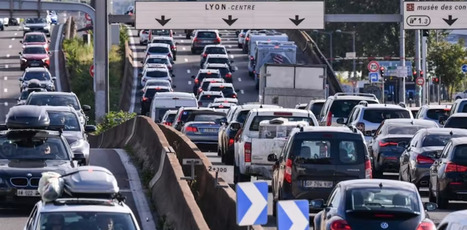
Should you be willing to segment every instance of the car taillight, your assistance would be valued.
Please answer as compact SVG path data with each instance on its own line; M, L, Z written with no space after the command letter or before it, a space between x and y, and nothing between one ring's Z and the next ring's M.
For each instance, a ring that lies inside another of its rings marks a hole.
M144 101L148 101L148 98L147 97L143 97L142 100Z
M182 109L180 112L180 114L177 119L177 122L180 122L181 120L181 115L182 115L184 110Z
M448 162L446 166L445 172L447 173L450 172L467 172L467 166L458 165L452 162Z
M247 162L251 162L251 142L245 142L244 147L244 158L245 156L244 161Z
M419 154L418 154L416 158L417 163L420 164L433 164L434 160L430 157Z
M248 37L247 36L246 41L249 41L251 39Z
M220 37L217 37L215 40L215 42L220 43L221 41Z
M284 173L284 178L286 182L291 183L292 183L292 166L293 164L291 159L287 159Z
M332 113L330 110L329 113L327 115L326 122L326 126L331 126L332 122Z
M203 91L201 88L198 88L198 91L199 93Z
M172 54L170 53L169 52L168 57L172 57Z
M195 127L189 126L185 128L185 131L188 132L198 132L198 129Z
M198 42L199 40L195 37L193 41L194 42Z
M230 138L228 144L228 146L232 146L234 143L234 138Z
M252 56L250 56L250 60L253 61L254 59L254 57Z
M416 230L436 230L436 227L434 223L430 221L422 221L418 226Z
M351 230L351 228L349 224L344 220L340 219L341 220L336 220L331 223L331 228L329 229L334 230Z
M232 76L233 75L229 73L227 74L226 75L227 78L231 78Z
M362 132L365 132L365 124L361 122L359 122L356 124L356 128Z
M244 34L240 34L240 37L244 37Z
M204 52L203 57L207 57L207 53L205 53Z
M399 144L396 142L387 142L383 140L379 142L379 146L381 147L392 146L396 146Z
M170 122L163 122L164 125L171 126L173 124Z
M196 85L197 84L199 83L199 79L195 79L194 81Z
M237 98L237 95L235 94L231 97L236 98Z
M146 31L141 32L144 34L148 34L150 32Z
M169 47L173 50L177 47L174 46Z
M367 179L371 179L372 177L372 171L371 162L369 159L365 161L365 178Z

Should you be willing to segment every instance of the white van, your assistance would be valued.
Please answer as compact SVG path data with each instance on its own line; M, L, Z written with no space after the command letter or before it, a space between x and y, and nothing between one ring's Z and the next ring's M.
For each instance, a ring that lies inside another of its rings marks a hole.
M164 115L167 110L172 110L177 109L180 107L197 107L198 105L196 97L193 93L175 92L159 92L155 94L155 95L152 101L150 109L150 115L151 119L157 123L161 121Z

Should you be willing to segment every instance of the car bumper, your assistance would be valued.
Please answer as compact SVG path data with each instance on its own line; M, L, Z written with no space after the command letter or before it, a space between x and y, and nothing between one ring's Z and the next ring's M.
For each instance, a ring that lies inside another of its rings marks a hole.
M30 205L34 204L41 199L40 196L27 197L23 196L17 196L17 190L19 189L13 188L0 188L0 204L7 204L18 205L16 204L25 205ZM31 190L37 190L37 188L26 188L24 189Z
M194 43L192 44L192 48L198 49L202 49L203 48L207 45L216 45L221 43L208 42L206 43Z
M424 186L428 186L430 174L430 166L432 165L429 165L425 166L416 166L415 170L414 171L414 177L411 182L417 185Z
M216 135L203 135L189 134L185 133L186 136L189 137L192 142L196 144L216 144L217 146L218 142L218 136L216 132Z
M401 153L396 153L384 152L380 154L380 157L378 162L378 166L376 167L379 171L390 172L399 172L400 164L399 160Z
M440 183L440 188L441 192L445 195L447 199L452 200L467 200L467 182L462 182L455 184L452 180L448 180L443 183Z
M40 61L42 60L38 61L30 61L28 60L27 62L21 61L21 63L20 64L22 69L24 69L30 67L44 67L49 68L49 64L46 62Z
M265 178L266 179L272 179L272 169L273 165L271 164L251 164L245 166L245 172L241 174L246 174L254 176L260 176Z

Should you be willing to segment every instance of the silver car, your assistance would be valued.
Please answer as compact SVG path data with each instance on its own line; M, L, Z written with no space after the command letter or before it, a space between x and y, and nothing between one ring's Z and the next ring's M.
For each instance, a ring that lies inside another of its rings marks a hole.
M434 121L440 125L440 121L445 121L449 116L449 114L451 110L451 105L423 105L419 110L416 117L418 119L430 120Z

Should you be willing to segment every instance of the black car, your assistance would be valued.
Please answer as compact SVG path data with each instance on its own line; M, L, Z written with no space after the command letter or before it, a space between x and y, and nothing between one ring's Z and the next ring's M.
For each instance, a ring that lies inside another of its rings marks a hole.
M451 128L431 128L427 129L422 129L417 132L412 139L406 149L402 154L400 158L399 179L408 182L414 183L418 188L422 186L428 186L429 180L429 169L434 161L439 158L440 155L447 142L452 138L461 137L467 137L467 130Z
M436 202L440 208L447 208L450 200L467 200L467 182L466 178L467 174L467 138L463 137L459 138L452 138L446 145L442 152L440 157L435 161L430 168L429 195L429 200L432 202Z
M431 211L436 209L436 204L432 203L422 203L422 200L415 186L410 183L391 180L375 179L370 180L365 179L361 180L350 180L341 182L335 186L327 202L321 199L311 201L311 207L324 209L314 217L314 230L340 229L345 230L381 229L388 230L405 230L436 229L435 225L425 210Z
M208 55L211 54L229 54L230 52L231 51L227 51L226 47L222 45L206 45L201 55L200 67L202 67L205 62Z
M179 108L172 123L172 127L180 131L183 126L187 121L188 118L190 114L196 111L203 112L212 112L215 110L210 108L189 107L182 107L180 108Z
M24 105L12 107L7 115L6 124L2 126L2 131L0 131L0 158L3 163L0 166L0 178L2 178L0 185L0 203L13 204L32 204L40 200L38 190L38 184L43 172L55 172L61 174L70 169L79 166L74 163L74 155L61 131L51 130L50 119L47 112L43 107L37 106ZM55 127L59 129L62 127Z
M375 132L373 137L368 146L370 154L372 158L373 170L373 174L376 179L382 176L384 172L399 172L399 159L406 146L407 146L415 133L419 130L425 128L438 128L437 123L433 121L414 119L398 118L400 119L387 119L382 122Z
M204 78L222 78L220 71L221 70L215 69L201 69L197 72L199 73L195 76L193 74L192 79L194 79L193 90L193 94L197 95L199 87Z
M304 127L291 135L279 156L271 153L268 157L268 161L275 161L273 168L273 177L271 182L274 208L279 200L284 200L305 199L309 200L318 199L326 199L330 194L335 185L341 181L352 179L372 178L370 158L364 143L364 137L358 130L345 127Z
M145 87L143 94L141 98L141 115L146 115L149 111L151 104L155 94L158 92L172 92L171 87L157 86L147 86L149 87Z
M440 122L443 123L444 123L444 127L449 128L458 128L467 129L467 113L454 113L456 114L452 114L445 122Z

